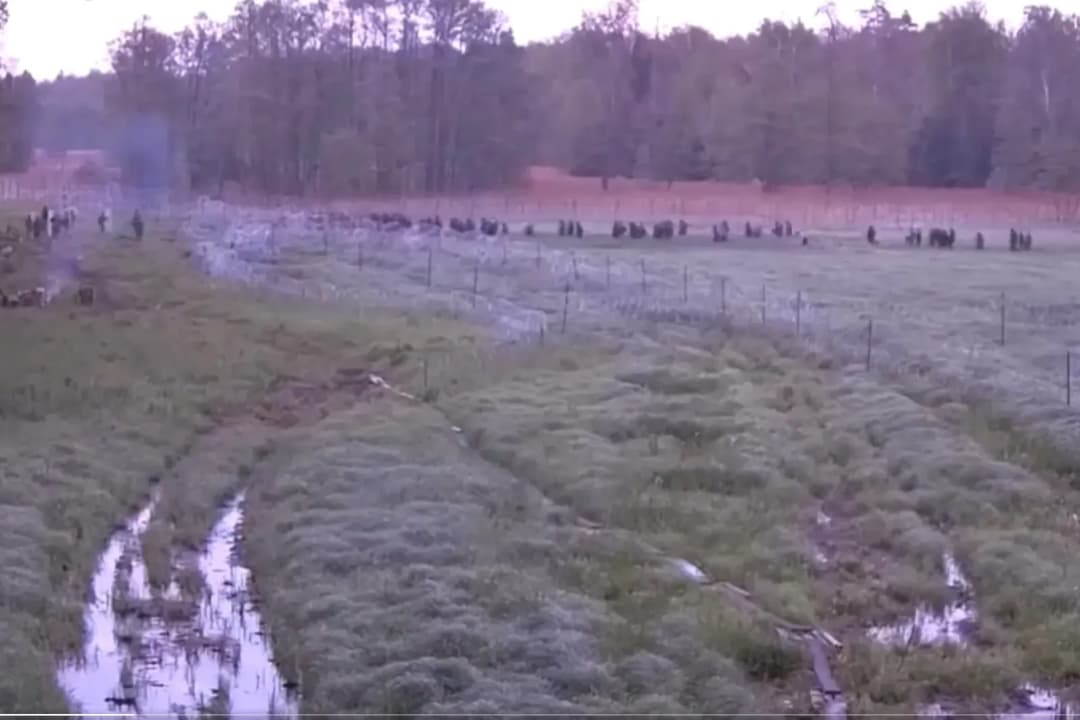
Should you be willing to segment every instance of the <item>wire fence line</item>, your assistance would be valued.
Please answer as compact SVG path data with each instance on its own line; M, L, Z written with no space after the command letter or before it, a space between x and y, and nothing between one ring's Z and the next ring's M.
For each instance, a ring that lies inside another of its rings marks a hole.
M413 198L357 200L339 203L342 208L354 212L401 212L407 215L438 215L442 217L498 217L519 222L528 221L580 220L585 223L610 223L615 220L653 221L682 218L713 223L725 219L739 223L748 221L769 226L777 220L789 220L805 230L822 231L874 225L894 229L937 226L981 226L985 228L1036 225L1041 227L1072 226L1080 222L1080 204L1073 199L1038 202L1025 198L998 202L966 203L943 202L930 205L892 201L858 200L839 200L830 205L796 199L772 199L768 196L724 196L721 192L709 198L688 199L660 192L652 196L599 197L582 200L573 197L516 195L457 198ZM303 211L304 204L285 200L279 208Z
M600 190L600 183L577 180L565 187L558 185L458 196L360 198L336 201L289 198L245 198L248 203L257 201L280 212L309 210L314 205L339 207L353 212L396 211L411 215L432 215L468 217L491 216L515 221L564 219L609 223L615 220L695 219L709 224L725 219L770 224L777 220L790 220L802 229L820 231L875 225L886 228L905 229L918 226L981 226L985 228L1035 225L1045 227L1080 225L1080 194L903 188L850 188L792 187L770 194L750 185L731 183L634 183L624 186L617 182L607 191ZM53 205L66 198L87 209L146 210L172 212L179 207L225 205L222 201L175 188L140 189L115 181L99 185L79 185L58 176L34 179L10 174L0 176L0 201Z
M825 292L779 286L765 278L757 282L734 269L682 262L678 254L592 247L554 247L548 239L515 235L493 237L421 230L385 232L369 227L335 228L301 213L283 218L273 213L193 212L184 226L206 271L213 276L237 280L296 295L328 301L355 300L452 312L486 322L499 338L498 347L458 359L432 357L424 370L428 390L456 371L450 366L475 366L528 346L596 332L631 332L642 323L657 322L699 327L723 325L780 335L853 367L924 382L940 382L1005 403L1037 420L1049 421L1071 433L1078 428L1072 413L1061 413L1072 401L1072 350L1080 329L1080 303L1042 305L995 291L966 304L961 321L937 323L933 309L836 302Z

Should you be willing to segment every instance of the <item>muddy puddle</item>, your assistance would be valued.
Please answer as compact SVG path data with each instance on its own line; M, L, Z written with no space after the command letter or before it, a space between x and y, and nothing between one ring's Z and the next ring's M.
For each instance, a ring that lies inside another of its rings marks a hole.
M1063 702L1056 693L1033 685L1027 684L1015 691L1009 709L999 713L981 715L995 720L1074 720L1080 715L1075 703ZM928 720L948 720L952 718L971 717L971 713L957 712L938 703L920 708L919 717Z
M1074 720L1079 714L1075 703L1063 702L1055 692L1029 684L1021 687L1011 709L995 716L995 720Z
M945 579L947 586L954 592L954 600L941 610L923 606L917 608L913 617L895 624L871 628L869 632L870 637L884 644L902 646L964 644L976 617L970 583L963 574L954 556L947 552L944 556Z
M913 617L897 624L872 628L869 632L869 636L881 643L901 647L912 647L920 645L964 645L976 619L976 612L971 586L953 555L947 552L943 557L946 584L954 592L954 601L939 611L924 606L917 608ZM988 716L998 720L1072 720L1079 715L1075 703L1064 702L1056 692L1030 684L1026 684L1009 693L1011 701L1007 710ZM937 702L920 708L919 717L940 719L966 716Z
M141 556L140 537L149 522L155 503L148 504L108 541L93 580L93 596L85 611L86 642L81 657L60 666L59 679L75 709L86 715L130 712L136 717L191 718L204 713L296 718L298 701L286 688L273 663L270 648L250 593L250 571L239 563L235 543L243 517L242 494L228 504L209 535L202 553L183 560L177 574L184 589L175 582L165 593L151 591Z

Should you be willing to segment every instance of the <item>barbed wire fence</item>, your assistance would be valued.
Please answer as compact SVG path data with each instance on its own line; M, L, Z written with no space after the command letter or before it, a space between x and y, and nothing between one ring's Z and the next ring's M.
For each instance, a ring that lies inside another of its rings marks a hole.
M627 333L653 322L703 328L725 325L779 336L838 361L848 369L943 381L989 397L1009 398L1018 407L1046 417L1050 408L1067 408L1072 402L1072 340L1066 331L1080 319L1080 304L1052 307L1027 304L1023 298L996 293L974 304L964 328L934 325L933 312L889 312L873 306L855 308L832 302L826 294L788 287L681 262L678 254L597 247L557 247L550 237L495 236L411 230L386 232L370 227L343 229L303 212L284 216L275 211L239 212L220 204L191 211L185 227L208 274L323 301L353 300L450 313L483 321L499 341L492 348L433 353L424 362L423 389L429 391L525 350L595 333ZM1051 413L1054 421L1072 424L1075 419Z
M409 215L430 214L469 216L491 215L509 219L553 219L594 220L635 219L650 222L667 218L716 219L738 217L762 221L789 220L802 227L828 230L873 225L894 228L918 226L982 226L986 227L1080 225L1080 194L978 189L935 189L900 187L789 187L771 193L747 183L614 181L608 189L587 179L569 178L569 184L560 179L508 191L427 197L392 196L360 199L315 199L244 197L244 202L282 211L337 207L361 212L396 211ZM81 206L155 210L204 202L204 197L175 188L137 189L114 180L103 184L78 184L61 172L37 177L0 173L0 201L54 206L62 196Z

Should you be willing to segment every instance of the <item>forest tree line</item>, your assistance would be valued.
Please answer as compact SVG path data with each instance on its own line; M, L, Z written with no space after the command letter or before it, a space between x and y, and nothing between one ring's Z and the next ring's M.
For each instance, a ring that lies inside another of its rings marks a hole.
M658 35L639 29L635 0L620 0L549 42L519 46L504 18L478 0L242 0L224 24L200 16L184 31L168 36L142 20L111 45L112 72L42 84L38 144L56 148L96 143L110 148L128 180L141 184L177 183L212 192L229 183L268 193L331 195L468 191L511 184L529 164L551 164L583 176L757 181L770 185L817 183L1024 188L1080 190L1080 84L1072 75L1080 65L1080 19L1048 7L1031 7L1014 33L988 19L978 4L960 5L921 28L880 0L871 0L855 27L843 25L826 5L818 15L820 28L766 21L752 34L722 39L693 26Z
M29 166L33 157L33 140L37 93L35 81L27 72L16 76L8 72L0 74L0 172L21 172ZM7 25L9 14L7 0L0 0L0 29Z

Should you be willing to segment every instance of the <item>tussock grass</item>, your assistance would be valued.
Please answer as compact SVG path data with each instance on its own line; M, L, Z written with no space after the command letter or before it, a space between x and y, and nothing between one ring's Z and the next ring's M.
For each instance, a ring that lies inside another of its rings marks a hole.
M480 334L447 317L282 300L198 278L182 260L183 246L119 241L96 249L86 269L100 289L98 306L0 314L0 330L11 347L0 375L0 451L4 451L0 536L0 629L9 640L0 657L15 670L0 679L0 709L37 711L64 706L50 675L53 657L80 642L81 605L95 556L112 527L160 481L160 505L142 542L153 584L197 589L199 580L174 555L201 542L222 500L249 483L243 541L282 672L304 690L304 711L519 713L800 711L810 684L807 657L775 632L778 622L823 624L847 641L836 669L855 711L912 710L919 702L942 697L985 707L1026 679L1066 683L1080 677L1075 641L1078 563L1073 460L949 392L933 403L789 352L763 337L704 334L652 324L646 332L490 354ZM954 550L973 585L979 619L969 648L884 649L865 640L865 625L906 618L916 605L943 606L955 598L944 585L942 556ZM379 390L337 403L320 383L341 367L373 368L426 400L418 405ZM670 558L683 558L750 593L749 602L719 588L693 586L673 571ZM424 385L422 364L443 357Z
M472 458L438 413L423 407L406 407L390 396L328 419L280 445L264 463L266 476L249 493L243 551L253 568L275 642L275 653L286 674L303 682L305 712L361 707L373 712L483 712L486 706L502 711L571 712L604 707L602 695L613 693L614 682L595 662L593 628L605 621L595 601L560 589L550 581L548 567L563 557L566 528L548 521L549 503L505 472Z
M558 501L536 486L481 458L436 410L392 397L372 398L371 403L330 417L281 441L261 468L262 477L248 496L243 548L256 576L281 667L302 685L307 713L363 706L373 712L460 712L474 714L509 712L617 712L691 708L715 713L779 707L777 695L763 690L764 683L793 681L804 663L799 651L778 641L774 629L742 609L718 603L715 591L695 591L673 576L661 557L631 533L592 531L574 525Z
M943 607L953 596L944 583L943 552L954 549L972 582L981 617L970 650L916 649L910 662L896 661L891 650L866 647L872 673L857 671L858 653L846 655L844 666L852 696L879 708L907 705L934 695L985 703L998 701L1020 675L1066 683L1074 670L1072 652L1049 639L1075 613L1073 560L1080 543L1066 525L1045 519L1062 517L1060 496L1069 464L1057 457L1054 477L1008 453L994 452L902 394L856 375L839 375L781 354L762 338L700 338L708 354L642 342L575 369L539 371L524 379L505 379L476 390L444 395L438 400L480 454L527 479L548 496L596 520L621 528L674 556L689 558L712 576L746 587L762 607L793 622L820 622L857 642L867 622L889 622L909 615L916 604ZM623 607L607 587L586 590L628 617L627 635L610 643L613 653L656 652L645 627L676 611L677 601ZM726 655L747 675L774 682L799 673L782 647L741 642L737 631L725 640ZM814 523L819 507L834 519L826 528ZM823 568L813 561L814 546L829 558Z
M240 481L239 472L222 460L198 460L217 473L186 468L182 460L196 438L261 395L278 375L318 377L340 367L374 367L389 374L415 372L412 354L392 368L364 357L373 344L407 342L416 348L465 336L453 322L376 310L359 315L349 307L279 300L205 280L187 265L181 243L164 243L152 233L142 244L113 239L98 241L82 262L85 278L99 290L96 306L79 309L64 295L45 309L23 309L0 312L0 336L5 340L0 365L0 454L4 459L0 495L4 523L0 523L0 631L5 639L0 661L7 670L0 678L0 709L7 711L63 711L67 704L54 679L54 659L81 647L82 606L97 554L119 520L147 498L154 480L165 482L164 516L176 522L156 525L146 539L153 574L160 584L168 569L169 545L190 543L211 522L214 503Z

